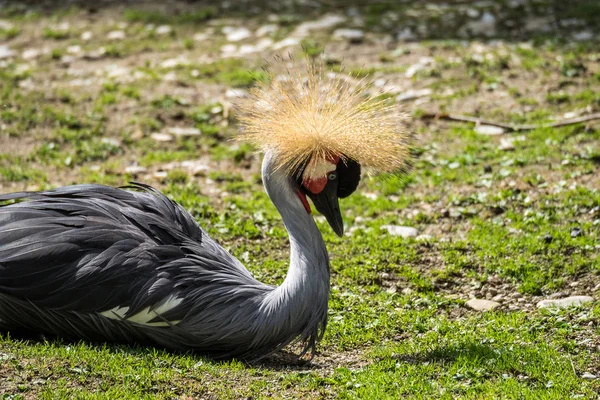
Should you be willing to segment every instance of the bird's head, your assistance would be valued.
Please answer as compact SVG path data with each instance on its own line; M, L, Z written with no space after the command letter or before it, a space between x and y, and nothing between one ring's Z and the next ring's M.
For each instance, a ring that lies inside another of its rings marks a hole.
M305 208L306 212L311 212L307 197L311 199L316 209L323 214L334 231L339 236L343 236L343 221L339 205L339 199L347 197L355 191L361 178L361 169L359 164L352 160L343 161L340 157L332 156L326 159L317 161L314 169L308 167L308 165L298 171L295 176L296 184L298 185L297 194Z
M406 170L409 159L409 133L405 126L407 116L377 94L369 93L371 86L366 80L355 81L342 75L325 74L321 65L308 61L305 69L288 65L283 61L288 73L281 76L271 75L271 81L251 89L249 96L237 103L242 131L241 138L254 144L266 152L274 155L272 162L276 170L293 178L297 186L297 193L306 211L310 213L307 197L312 200L316 209L324 215L336 234L343 235L343 224L338 199L346 197L355 191L361 178L361 168L371 172L393 172Z

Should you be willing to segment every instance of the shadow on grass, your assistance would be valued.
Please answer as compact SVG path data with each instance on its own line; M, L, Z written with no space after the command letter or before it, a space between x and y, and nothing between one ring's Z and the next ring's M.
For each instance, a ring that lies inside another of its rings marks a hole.
M496 351L489 346L484 345L480 343L470 342L464 342L454 345L445 345L437 347L433 349L407 354L394 355L390 358L408 364L420 364L434 362L439 362L446 363L453 362L460 358L464 359L475 360L489 359L497 356Z
M293 370L300 371L318 369L318 365L313 364L311 360L306 358L300 358L288 351L280 351L272 354L258 361L246 361L233 358L216 358L204 353L191 351L181 351L143 344L131 344L115 342L91 341L65 337L49 334L34 332L26 329L12 328L8 330L0 327L0 339L8 339L23 343L29 346L47 344L55 346L65 346L82 344L96 350L107 350L112 353L125 353L134 356L144 356L150 354L157 350L167 355L190 357L195 360L217 364L227 364L232 361L240 361L248 367L258 367L274 371Z

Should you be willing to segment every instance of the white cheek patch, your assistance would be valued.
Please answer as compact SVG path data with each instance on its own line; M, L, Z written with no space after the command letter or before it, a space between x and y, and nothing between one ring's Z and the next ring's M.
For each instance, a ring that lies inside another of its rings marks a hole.
M165 299L156 308L146 307L128 318L124 318L130 308L126 306L122 308L118 306L106 311L100 313L100 315L110 319L127 321L150 326L161 327L165 327L179 323L181 321L165 321L149 322L162 314L178 306L183 300L174 296L170 296Z
M326 160L321 161L316 163L310 163L305 170L303 174L303 181L306 181L318 179L325 177L332 171L335 171L337 167L335 164Z

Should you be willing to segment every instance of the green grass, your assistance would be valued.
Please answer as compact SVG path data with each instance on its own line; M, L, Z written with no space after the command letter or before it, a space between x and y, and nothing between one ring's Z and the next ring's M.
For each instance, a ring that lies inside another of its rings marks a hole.
M431 303L426 307L419 305L411 309L411 302L391 296L387 300L403 306L402 317L385 316L376 327L365 326L364 322L350 317L335 318L340 315L336 310L338 301L345 301L354 313L374 304L373 300L358 309L354 300L346 295L343 300L334 292L333 322L326 341L334 340L345 330L371 332L357 340L371 339L375 343L366 355L373 362L360 368L348 360L346 365L334 368L324 376L317 370L306 367L284 371L266 365L248 366L234 361L217 363L192 355L179 355L146 348L54 342L37 343L18 341L5 337L3 347L9 344L15 353L4 353L3 362L20 371L14 379L18 384L17 396L35 390L41 385L48 387L39 392L41 398L115 398L194 396L217 394L219 398L261 397L268 393L280 398L286 392L298 397L338 396L342 398L428 398L485 397L560 399L573 397L592 398L598 385L579 379L573 371L585 364L586 358L577 354L576 346L565 354L557 335L571 337L577 330L576 310L555 315L544 312L531 319L523 314L488 313L454 322L443 315L448 306ZM402 339L394 342L382 338L384 324L402 324L396 335ZM52 376L39 382L31 379L38 376ZM383 306L376 307L371 312L374 316ZM89 388L94 388L96 394L89 393Z
M71 34L69 30L61 29L57 29L49 27L48 27L43 30L43 34L44 38L52 39L57 40L63 40L69 38L70 34Z
M563 29L526 35L503 24L495 35L505 42L470 41L457 34L466 20L463 6L450 4L441 11L432 4L358 4L369 38L362 45L331 42L327 32L316 32L302 42L310 57L326 56L329 70L355 78L377 78L401 89L380 95L391 103L406 88L433 90L431 97L397 104L413 116L409 128L415 132L415 157L410 174L370 177L366 172L357 193L340 201L347 234L339 239L320 216L316 216L331 257L331 292L328 329L312 364L297 365L280 356L252 366L235 361L216 362L197 355L115 344L69 342L53 338L37 341L0 333L0 399L161 398L524 399L598 399L600 379L583 379L586 372L600 377L600 305L596 302L567 310L537 309L536 302L549 297L583 294L597 298L600 281L600 128L597 121L554 129L539 129L496 137L477 134L469 124L418 120L419 115L439 110L515 124L547 123L572 112L582 114L600 111L600 47L597 40L571 42ZM260 67L273 60L269 52L234 58L219 58L223 26L247 25L251 30L270 22L268 9L230 12L186 4L164 11L149 4L118 9L106 6L90 14L85 8L28 8L16 3L0 10L0 17L10 23L0 36L17 55L1 62L0 79L0 193L86 182L120 186L132 179L155 185L187 209L210 234L247 265L257 279L276 286L284 280L289 260L287 232L261 185L260 158L252 146L231 141L237 129L234 106L227 89L246 88L269 78ZM276 41L284 39L300 23L321 15L299 5L276 13L280 18ZM598 31L596 2L585 1L579 6L556 11L565 18L578 18L586 25L574 29ZM420 44L384 42L396 26L420 27L414 21L428 28ZM540 17L552 4L542 0L527 9L504 7L502 17L524 27L527 12ZM196 127L203 133L162 142L151 138L152 133L167 133L171 127ZM63 58L71 45L81 45L84 53L105 47L100 61L77 57L68 67ZM465 306L470 297L497 299L503 306L491 312L477 312ZM416 227L421 237L405 238L389 235L384 224ZM424 56L435 60L408 80L404 73ZM21 59L23 46L50 50L34 61ZM174 24L172 34L160 36L145 25ZM125 29L127 38L117 42L106 41L106 32ZM190 63L162 69L163 60L185 57ZM88 43L79 38L82 22L94 35ZM215 29L206 41L194 41L194 33ZM109 76L112 65L130 69L123 76ZM514 150L501 150L499 142L514 137ZM482 12L495 10L496 5L469 5ZM124 172L129 165L143 167L139 173ZM301 47L289 51L301 59ZM208 167L191 171L190 163ZM69 21L69 31L56 28Z
M265 81L268 77L268 73L262 70L249 69L241 59L223 59L209 64L198 65L193 68L197 70L197 79L210 80L234 87L247 87L252 85L258 81Z
M186 12L175 15L169 15L169 13L140 9L126 9L123 13L123 19L132 22L138 22L147 24L151 23L156 24L201 24L217 16L218 12L215 7L201 7L194 11Z
M12 39L16 37L20 34L20 30L18 28L14 27L9 27L11 28L0 28L0 39L4 40L8 40Z
M45 182L47 179L46 175L41 171L36 169L32 169L25 167L21 165L10 165L8 166L0 167L0 174L6 181L13 182L28 181Z

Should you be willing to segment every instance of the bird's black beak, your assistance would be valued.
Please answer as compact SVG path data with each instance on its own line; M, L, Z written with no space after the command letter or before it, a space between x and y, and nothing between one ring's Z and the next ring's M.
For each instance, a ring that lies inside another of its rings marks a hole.
M320 193L316 194L308 192L307 194L310 198L318 211L323 214L335 233L340 237L343 236L344 231L343 222L338 199L338 180L334 180L328 182L324 189Z

